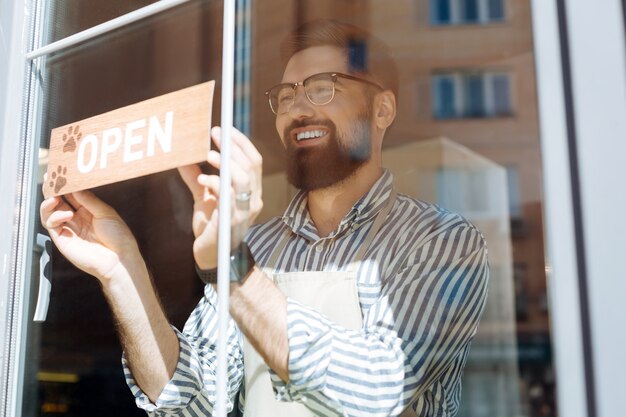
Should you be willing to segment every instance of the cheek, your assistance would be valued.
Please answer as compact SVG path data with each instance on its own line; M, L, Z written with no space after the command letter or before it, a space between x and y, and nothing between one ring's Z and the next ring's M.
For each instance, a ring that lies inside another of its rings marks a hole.
M277 117L275 123L275 127L281 141L283 145L285 145L284 134L284 130L286 126L285 122L281 122L280 118Z

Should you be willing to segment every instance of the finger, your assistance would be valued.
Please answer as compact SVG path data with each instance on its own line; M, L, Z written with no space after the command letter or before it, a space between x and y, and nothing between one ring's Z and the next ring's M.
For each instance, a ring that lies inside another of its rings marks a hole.
M48 229L56 229L71 221L74 215L74 211L70 210L56 210L48 217L44 226Z
M46 199L41 203L40 208L40 213L41 223L45 226L48 218L59 204L61 200L59 197L51 197Z
M108 217L118 217L117 213L112 207L105 203L97 197L90 191L81 191L73 193L73 194L78 204L79 204L92 214L95 218Z
M185 166L177 168L181 177L194 198L194 199L203 197L204 191L203 187L199 185L197 180L198 176L202 174L200 167L196 164Z
M258 162L260 155L248 138L235 128L233 126L231 132L231 157L243 168L247 170L253 169ZM211 132L212 133L212 137L218 148L221 149L222 143L222 132L220 127L214 127Z
M250 185L248 190L254 190L256 195L260 197L262 188L262 164L263 160L261 155L248 137L247 137L233 126L232 131L232 158L239 166L243 168L246 173L249 177ZM212 136L218 147L221 147L221 127L214 127L212 130Z
M41 224L48 232L51 238L56 242L61 235L65 225L69 225L73 220L74 210L58 196L49 198L43 201L40 207Z
M206 188L209 194L215 196L215 198L219 198L220 192L220 180L219 176L215 175L210 175L202 174L197 177L197 182L203 189ZM209 196L205 194L203 200L206 200Z
M253 144L251 140L245 135L237 129L233 127L233 142L240 148L250 161L254 164L262 164L262 159L261 155Z
M242 149L235 144L234 141L231 141L231 160L235 162L243 168L243 169L248 170L252 169L251 162L243 152ZM212 135L215 142L217 146L217 148L221 150L222 143L221 138L221 129L218 127L214 127L212 130Z
M261 155L250 139L236 128L233 128L233 142L242 150L250 164L247 172L254 178L254 182L253 188L255 188L255 194L260 195L262 188L262 164L263 160Z
M58 210L69 211L73 211L73 208L60 196L54 196L56 197L51 197L43 201L40 207L40 215L42 219L46 218L53 212Z
M230 161L232 162L230 166L231 170L231 181L232 185L236 192L243 192L256 191L251 189L254 184L251 183L250 176L245 169L244 169L235 161ZM214 151L211 151L207 160L211 165L220 170L222 163L221 156L222 155Z
M82 206L74 196L72 192L61 197L75 210L78 211Z

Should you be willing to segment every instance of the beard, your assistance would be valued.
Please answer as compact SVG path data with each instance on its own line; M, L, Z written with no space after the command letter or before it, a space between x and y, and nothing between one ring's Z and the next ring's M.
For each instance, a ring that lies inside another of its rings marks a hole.
M334 123L329 120L316 120L294 121L285 129L284 138L290 138L290 131L295 128L311 125L324 126L328 128L328 137L324 139L322 143L309 147L299 147L289 139L287 140L286 153L287 176L290 184L304 191L309 191L327 188L337 185L351 176L363 165L371 159L371 113L368 108L360 114L352 124L346 135L339 134Z

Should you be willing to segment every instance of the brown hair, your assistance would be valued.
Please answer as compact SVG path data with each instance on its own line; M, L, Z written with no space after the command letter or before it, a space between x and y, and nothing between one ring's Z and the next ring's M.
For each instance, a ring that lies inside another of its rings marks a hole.
M397 67L388 47L382 42L363 29L353 25L334 20L320 19L305 23L293 31L281 44L281 56L285 64L296 53L311 47L320 46L332 46L340 48L346 52L350 73L361 74L367 78L378 83L385 89L390 90L398 97L398 72Z

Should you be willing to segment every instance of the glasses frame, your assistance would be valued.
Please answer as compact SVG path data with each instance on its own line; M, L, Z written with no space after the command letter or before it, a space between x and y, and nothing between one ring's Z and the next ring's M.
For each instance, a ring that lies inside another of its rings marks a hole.
M336 89L335 85L338 79L341 78L347 79L364 83L374 86L381 90L384 90L382 86L372 81L362 78L338 72L323 72L321 73L317 73L310 76L300 82L292 83L279 83L264 92L265 96L267 97L270 108L275 115L284 114L288 112L295 101L295 96L296 90L299 85L303 86L306 97L311 104L317 106L322 106L331 102L334 98ZM315 77L319 77L321 75L330 75L333 85L333 89L332 94L329 100L323 103L314 103L306 89L306 85L309 80ZM270 95L271 92L277 88L282 86L290 87L294 90L294 99L293 101L287 110L281 113L274 109Z

